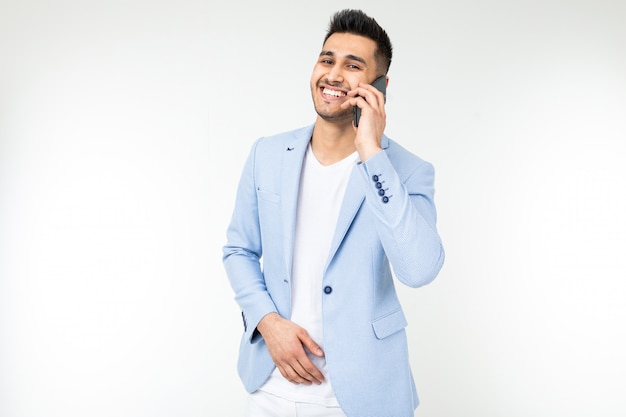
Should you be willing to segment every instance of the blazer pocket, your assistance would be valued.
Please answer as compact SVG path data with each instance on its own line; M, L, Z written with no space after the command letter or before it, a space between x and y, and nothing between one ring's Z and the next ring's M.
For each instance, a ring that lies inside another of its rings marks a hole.
M276 203L276 204L280 202L280 195L259 189L257 189L257 194L259 199L262 200L267 201L271 203Z
M382 339L391 335L405 328L408 324L402 310L398 310L383 317L377 319L372 322L373 329L377 339Z

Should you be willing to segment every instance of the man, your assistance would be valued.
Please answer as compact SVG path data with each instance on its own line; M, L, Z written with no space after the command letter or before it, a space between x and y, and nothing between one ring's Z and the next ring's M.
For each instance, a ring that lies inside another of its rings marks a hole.
M433 281L443 264L444 252L436 227L433 167L383 135L386 123L384 94L370 84L376 79L387 74L392 56L392 46L387 34L374 20L358 10L344 10L334 14L311 78L311 92L317 116L314 125L255 141L243 170L224 250L224 265L243 316L244 328L237 370L249 395L246 414L250 417L279 416L412 417L418 400L409 364L405 327L407 323L395 291L392 272L401 283L415 288ZM353 105L362 109L358 128L353 120Z

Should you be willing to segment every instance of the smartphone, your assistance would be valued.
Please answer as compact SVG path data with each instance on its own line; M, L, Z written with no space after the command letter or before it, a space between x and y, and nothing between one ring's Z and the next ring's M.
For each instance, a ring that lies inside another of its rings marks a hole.
M372 84L375 88L382 92L384 96L386 102L386 75L383 75L375 80ZM358 127L359 120L361 115L361 109L357 106L353 106L353 111L354 127Z

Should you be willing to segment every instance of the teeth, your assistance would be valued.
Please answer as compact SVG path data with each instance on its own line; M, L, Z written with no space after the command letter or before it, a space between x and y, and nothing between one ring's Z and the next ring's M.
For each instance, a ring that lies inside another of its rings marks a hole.
M337 97L342 97L346 95L346 93L340 91L332 90L328 88L324 88L323 92L325 95L329 95Z

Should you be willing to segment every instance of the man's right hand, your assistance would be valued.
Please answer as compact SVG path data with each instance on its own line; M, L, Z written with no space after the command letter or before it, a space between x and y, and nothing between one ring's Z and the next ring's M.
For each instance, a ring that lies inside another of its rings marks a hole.
M272 359L283 376L289 381L295 384L321 384L324 379L323 375L311 361L306 353L305 348L315 355L321 357L325 354L317 343L309 336L307 331L293 322L283 318L278 313L269 313L261 319L257 327L265 341Z

